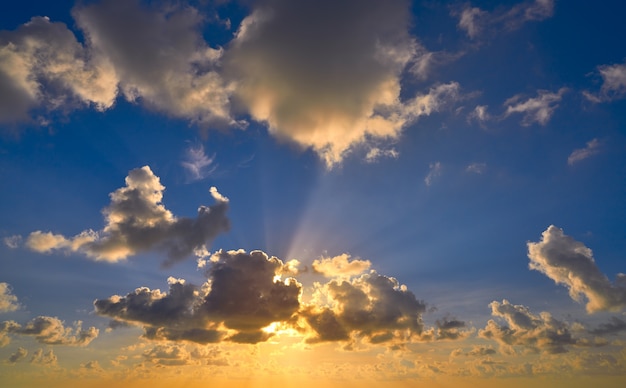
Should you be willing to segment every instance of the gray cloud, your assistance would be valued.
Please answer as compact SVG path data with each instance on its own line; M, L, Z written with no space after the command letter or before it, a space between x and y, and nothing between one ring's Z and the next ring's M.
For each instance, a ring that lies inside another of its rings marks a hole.
M51 345L86 346L98 336L99 332L97 328L93 327L83 330L81 321L74 322L74 327L66 327L62 321L55 317L44 316L40 316L35 318L23 326L13 321L5 321L0 324L0 340L9 334L33 336L37 342L44 344Z
M459 18L458 29L465 31L470 39L475 39L486 34L493 35L500 31L505 30L511 31L519 28L524 24L531 21L539 21L544 20L552 16L554 12L554 0L535 0L521 2L509 8L501 7L492 12L485 11L467 4L461 9L454 9L451 14Z
M598 103L603 102L608 102L624 98L626 95L626 64L622 64L606 65L598 66L598 71L603 81L599 92L595 93L584 91L583 94L588 100Z
M593 257L592 251L583 244L564 234L562 229L552 225L543 232L541 241L528 243L528 256L530 260L529 267L544 274L557 283L566 286L572 299L581 302L583 295L587 300L586 308L589 313L600 311L620 311L626 304L626 274L618 274L615 283L611 283L607 277L598 268Z
M529 98L524 101L520 101L522 96L516 95L506 100L503 105L507 107L504 115L505 118L513 114L519 113L524 115L521 124L524 126L529 126L535 123L542 125L546 125L552 116L563 96L567 92L567 88L561 88L555 93L544 90L538 90L538 96L534 98Z
M610 322L600 324L597 328L588 331L592 334L599 335L614 335L618 333L626 330L626 321L622 319L615 317L611 317Z
M18 348L15 353L11 354L8 360L9 363L13 364L18 362L25 358L28 354L28 352L25 348L19 347Z
M572 335L568 324L555 319L548 312L543 312L538 315L532 314L527 307L520 305L513 305L503 299L502 303L495 301L490 304L492 315L505 321L504 326L493 320L489 320L485 328L479 331L479 337L495 340L500 344L505 353L514 353L514 346L520 346L532 352L544 351L552 354L568 352L568 347L578 342Z
M45 366L55 366L57 363L57 357L54 353L52 349L50 349L44 353L43 349L40 348L35 351L30 359L30 363Z
M17 310L20 306L18 302L18 298L12 294L11 288L9 284L4 282L0 282L0 313L13 311Z
M165 187L161 185L160 180L147 165L130 171L126 179L126 185L110 194L111 202L103 211L107 223L101 232L86 230L71 238L49 232L35 231L29 235L26 244L30 249L40 252L49 252L53 250L63 250L82 253L94 259L115 262L135 254L155 249L166 252L168 257L163 265L169 265L185 258L197 251L205 249L205 244L209 243L220 233L229 230L229 222L226 216L228 208L228 199L224 197L213 187L209 191L217 204L210 206L199 206L197 218L177 218L161 203Z
M573 165L581 161L599 153L601 144L598 139L595 138L588 142L587 141L586 147L579 149L574 150L569 156L567 161L569 165Z

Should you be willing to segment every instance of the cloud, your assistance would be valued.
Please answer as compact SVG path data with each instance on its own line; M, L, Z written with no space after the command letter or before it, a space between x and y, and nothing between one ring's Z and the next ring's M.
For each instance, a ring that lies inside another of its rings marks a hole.
M369 342L374 344L392 341L407 341L422 334L423 326L421 315L425 310L425 303L419 300L404 285L400 285L396 279L384 276L373 271L350 280L333 280L323 286L318 286L318 295L312 304L305 307L301 314L312 331L311 335L307 338L307 342L312 343L332 341L346 341L353 337L367 338ZM322 299L328 300L325 304Z
M220 194L214 186L209 191L217 204L210 206L199 206L197 218L176 218L162 203L164 187L147 165L130 171L126 179L126 185L110 194L111 204L103 210L106 222L105 228L98 232L87 230L71 238L49 232L36 231L30 234L26 242L27 247L38 252L46 253L55 250L62 250L82 253L94 259L115 262L135 254L155 249L166 252L167 258L163 265L169 265L181 260L210 243L220 233L229 230L229 222L226 216L228 208L228 199Z
M35 318L23 326L13 321L5 321L0 324L0 339L9 334L33 336L37 342L49 345L86 346L98 336L99 332L97 328L93 327L83 330L81 321L74 322L74 327L66 327L62 321L55 317L44 316L40 316Z
M597 328L589 331L591 334L600 335L614 335L622 331L626 331L626 321L622 319L615 317L611 317L610 322L600 324Z
M373 147L366 153L365 161L369 163L373 163L384 157L396 159L399 157L399 153L395 148L387 149L381 149L377 147Z
M20 306L18 302L18 298L12 294L10 285L4 282L0 282L0 313L13 311L17 310Z
M190 181L195 181L203 179L214 173L217 167L213 163L216 155L209 157L205 154L204 146L200 144L196 147L187 148L185 160L181 164L186 170L188 172Z
M18 348L15 353L11 354L8 360L9 363L14 364L20 361L25 358L28 354L28 352L25 348L19 347Z
M141 287L123 297L115 295L109 298L96 300L94 304L97 314L118 320L143 325L145 329L145 337L149 339L208 343L226 341L254 343L267 340L270 336L261 330L273 322L288 322L300 308L301 285L291 277L281 281L280 275L287 270L283 262L260 251L246 252L242 250L234 251L220 251L213 254L207 273L209 280L204 286L198 287L179 279L169 278L170 288L168 293Z
M385 140L397 138L404 127L419 117L438 110L431 106L418 111L414 107L415 99L404 102L400 100L400 77L402 72L418 53L418 45L408 32L410 24L409 2L401 0L386 2L349 0L341 3L329 0L306 4L296 3L286 0L269 0L256 3L252 13L244 19L235 38L224 53L225 74L237 81L236 96L241 105L257 121L266 123L272 135L315 151L329 168L340 162L352 147L372 139Z
M599 153L601 144L598 139L595 138L588 142L587 143L585 148L583 148L574 150L569 156L567 161L570 166Z
M20 235L14 235L7 237L3 238L4 243L7 247L12 249L16 249L20 246L22 238Z
M502 303L495 301L490 304L492 315L505 321L505 325L501 325L494 320L489 320L485 328L479 331L479 337L495 340L501 345L506 353L514 353L513 346L521 346L532 352L544 351L551 354L563 353L568 351L567 347L576 344L577 340L572 335L568 324L554 319L548 312L543 312L538 315L532 314L527 307L520 305L513 305L503 299Z
M566 286L569 290L570 297L581 303L583 295L587 300L586 309L589 314L600 311L620 311L626 304L626 275L618 273L615 283L611 283L607 277L600 270L596 264L591 250L583 244L564 234L562 229L552 225L543 232L541 241L535 243L528 242L528 256L530 260L529 267L544 274L557 283Z
M604 65L598 66L598 71L603 81L602 85L599 92L594 94L588 91L584 91L583 94L588 100L598 103L603 102L608 102L624 98L626 95L626 63L624 64Z
M83 106L91 106L99 110L105 110L113 105L117 91L117 80L115 72L108 63L91 57L64 23L52 23L47 17L34 17L14 31L0 31L0 122L8 123L27 120L32 109L42 108L49 111L74 109Z
M232 87L222 79L217 71L222 49L209 47L202 37L201 27L205 20L198 10L192 6L169 3L165 5L146 5L138 0L104 0L98 3L80 4L72 11L78 27L84 32L92 56L107 64L113 69L119 81L120 90L127 100L140 102L150 108L203 125L238 125L230 116L229 100Z
M445 318L436 321L436 340L458 340L466 338L470 336L474 331L473 329L467 329L467 323L452 317L443 317Z
M474 121L478 122L482 126L486 122L492 119L492 116L487 112L488 106L486 105L477 105L472 112L469 113L467 117L467 121L470 122Z
M48 366L56 366L58 360L52 349L50 349L44 353L42 348L36 350L33 354L31 358L30 363L39 365Z
M469 173L479 174L483 174L487 168L487 164L486 163L482 163L476 162L477 163L472 163L466 167L465 171Z
M345 253L331 258L324 257L314 260L312 264L312 267L314 271L328 277L333 277L352 276L360 274L368 270L371 266L371 262L368 260L362 260L356 259L350 260L350 254Z
M541 21L551 17L554 12L554 0L536 0L532 1L525 1L508 8L501 7L492 12L485 11L467 4L461 10L453 8L452 15L459 18L458 29L465 31L469 38L476 39L486 33L494 34L504 29L510 31L518 29L524 24L531 21Z
M431 186L435 178L439 177L442 173L442 166L440 162L429 163L429 171L427 175L424 179L426 186Z
M555 93L543 90L538 90L538 96L534 98L530 98L520 103L521 95L516 95L506 100L503 105L507 106L503 117L507 117L515 113L520 113L524 115L521 124L524 126L528 126L534 123L538 123L542 125L547 124L562 98L563 94L567 92L567 88L561 88Z

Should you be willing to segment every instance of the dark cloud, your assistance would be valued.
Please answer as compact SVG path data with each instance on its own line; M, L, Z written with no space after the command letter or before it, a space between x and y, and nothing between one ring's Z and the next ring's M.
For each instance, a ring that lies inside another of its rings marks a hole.
M205 250L205 244L210 243L218 234L229 230L229 221L226 215L228 208L228 199L224 197L213 187L209 191L217 204L210 206L199 206L197 218L176 218L162 203L164 187L147 165L130 171L126 179L126 186L116 190L110 194L111 204L103 210L106 221L105 227L99 233L89 229L71 238L48 232L37 231L30 234L25 245L38 252L47 252L57 249L83 253L95 259L115 262L134 254L155 249L166 252L168 257L164 265L170 265L187 257L200 250Z
M589 313L600 311L620 311L626 304L626 275L619 273L614 284L600 270L595 262L592 251L583 244L564 234L562 229L552 225L543 232L541 241L528 243L528 256L530 260L529 267L534 270L541 272L557 283L566 286L572 299L581 302L583 295L587 300L586 308Z
M441 319L436 321L436 336L437 340L457 340L461 339L466 338L472 333L472 330L468 330L465 322L452 317L445 317Z
M543 312L538 315L532 314L527 307L520 305L513 305L503 299L502 303L495 301L490 304L492 315L504 321L504 326L493 320L489 320L485 328L479 331L479 337L495 340L501 345L504 352L509 353L515 352L513 346L520 346L532 352L544 351L551 354L568 352L568 347L578 342L572 335L568 324L555 319L548 312Z
M611 317L610 322L600 324L597 328L589 331L591 334L600 335L614 335L626 330L626 321L622 319L615 317Z
M13 364L18 362L25 358L28 354L28 352L25 348L19 347L18 348L15 353L11 354L8 360L9 363Z
M0 340L8 334L33 336L39 343L51 345L86 346L98 336L99 332L97 328L93 327L83 330L81 321L75 322L73 328L64 326L64 322L55 317L44 316L40 316L35 318L23 326L13 321L5 321L0 324Z

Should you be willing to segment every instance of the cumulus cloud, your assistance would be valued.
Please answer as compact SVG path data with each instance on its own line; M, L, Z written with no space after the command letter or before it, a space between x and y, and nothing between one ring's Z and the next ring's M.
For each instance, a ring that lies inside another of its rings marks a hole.
M351 276L360 274L368 270L371 266L371 262L368 260L364 260L356 259L350 260L350 255L346 253L333 257L324 257L314 260L312 264L312 267L314 271L327 277L331 277Z
M535 315L526 306L510 304L506 299L502 303L495 301L490 304L492 315L504 321L504 326L493 320L489 320L485 328L479 331L480 337L497 341L506 353L514 353L514 346L520 346L532 352L544 351L552 354L568 352L567 346L576 344L577 340L572 336L569 325L554 318L549 313L545 312Z
M589 331L591 334L600 335L614 335L618 333L626 330L626 320L621 319L616 317L611 317L610 322L600 324L597 328Z
M222 53L222 49L209 47L203 38L200 30L205 19L196 8L188 5L146 5L138 0L104 0L99 2L78 5L72 12L79 28L84 32L93 56L113 67L120 89L126 99L130 101L140 101L148 107L201 124L236 124L230 116L229 107L229 95L232 91L232 85L226 84L216 70Z
M304 308L301 315L313 332L306 341L312 343L331 341L346 341L354 337L366 338L369 342L374 344L392 341L407 341L421 335L424 327L421 316L426 306L424 302L419 300L404 285L400 285L396 279L384 276L373 271L350 280L332 280L324 286L318 286L318 294L314 303Z
M425 178L424 179L426 186L431 186L436 178L439 177L442 173L442 164L439 162L429 163L429 171Z
M519 28L524 24L531 21L541 21L551 17L554 12L554 0L535 0L521 2L509 8L501 7L492 12L485 11L467 4L461 9L454 9L451 14L459 18L458 28L466 33L470 39L475 39L488 32L492 34L502 30L514 30Z
M106 62L91 57L64 23L52 23L47 17L33 17L30 21L21 26L16 31L0 31L0 122L14 122L27 120L32 109L41 108L48 110L62 109L67 110L82 106L92 106L100 111L113 106L117 91L117 81L114 69Z
M187 149L185 159L181 164L188 173L190 181L195 181L203 179L214 173L217 167L214 163L215 155L210 157L206 155L203 144L196 146L192 146Z
M619 273L616 280L613 284L600 270L596 264L591 250L582 243L564 234L563 230L551 224L543 233L541 241L537 242L528 242L528 256L530 260L529 267L544 274L557 283L566 286L572 299L582 303L583 297L587 300L586 308L587 312L592 313L600 311L620 311L626 304L626 275Z
M33 354L31 358L30 363L44 366L55 366L57 363L57 357L54 353L52 349L50 349L44 353L44 350L40 348L36 350Z
M409 2L400 0L381 3L377 1L346 1L339 3L329 0L303 4L285 0L269 0L257 3L251 14L243 20L236 37L224 54L225 72L238 81L236 95L241 104L255 120L266 123L271 133L279 138L288 140L318 153L329 168L340 162L351 147L373 138L381 140L397 138L402 128L420 116L438 110L431 106L417 111L414 106L415 100L402 102L400 98L400 74L416 55L418 46L409 33Z
M0 342L2 337L7 337L9 334L33 336L37 342L44 344L51 345L86 346L98 336L99 332L97 328L93 327L83 330L81 321L76 321L72 327L66 327L63 321L55 317L43 316L38 316L25 325L21 325L13 321L5 321L0 324Z
M445 317L436 321L436 340L456 340L463 339L468 337L474 332L472 329L468 329L466 322L457 319L452 317Z
M26 242L27 247L38 252L49 252L53 250L62 250L82 253L94 259L115 262L135 254L155 249L166 252L167 258L164 265L170 265L202 249L220 233L229 230L229 222L226 216L228 208L228 199L220 194L213 186L209 192L217 203L211 206L199 206L197 218L176 218L162 203L164 187L147 165L130 171L126 179L126 186L110 193L111 203L103 211L107 223L101 231L86 230L73 237L67 237L49 232L36 231L30 234Z
M19 347L18 348L15 353L11 354L8 360L9 363L14 364L20 361L25 358L28 354L28 352L25 348Z
M4 282L0 282L0 313L13 311L17 310L20 306L18 302L18 298L12 294L11 288L9 284Z
M587 141L586 147L579 149L574 150L569 156L567 161L570 166L599 153L601 144L598 139L595 138L588 142Z
M503 117L507 117L512 114L519 113L524 115L521 124L524 126L529 126L535 123L542 125L546 125L552 116L563 96L567 92L567 88L561 88L555 93L544 90L538 90L538 96L534 98L530 98L521 102L521 95L514 96L506 100L503 105L507 107Z
M624 98L626 95L626 62L625 64L603 65L598 67L598 71L603 81L599 92L595 93L584 91L583 94L588 100L598 103L603 102L609 102L615 100Z
M186 341L201 343L210 343L224 340L236 342L254 343L267 340L270 335L261 330L273 322L288 321L300 308L301 285L293 278L281 279L281 274L288 271L282 261L275 257L269 257L259 250L247 253L242 250L234 251L219 251L213 255L207 273L209 281L201 287L186 283L184 280L169 278L170 288L168 293L141 287L123 297L116 295L106 299L99 299L94 302L96 313L121 321L144 325L146 338L157 340Z

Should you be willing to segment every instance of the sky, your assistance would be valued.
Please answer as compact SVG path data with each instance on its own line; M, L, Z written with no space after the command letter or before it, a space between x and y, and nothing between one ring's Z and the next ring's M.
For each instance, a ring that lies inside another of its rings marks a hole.
M289 386L560 387L623 387L626 381L626 47L623 3L546 0L439 2L424 0L238 0L158 1L128 0L24 1L5 8L0 15L0 381L7 386L148 386Z

